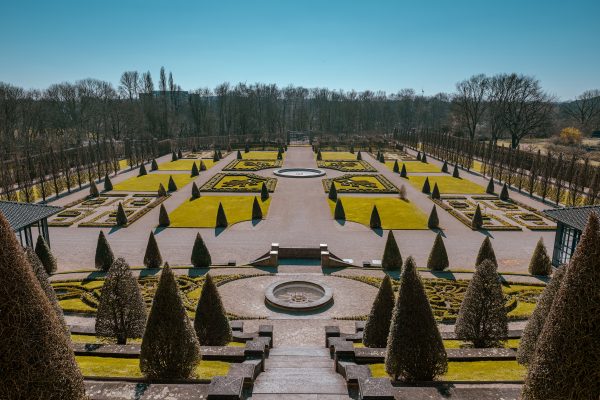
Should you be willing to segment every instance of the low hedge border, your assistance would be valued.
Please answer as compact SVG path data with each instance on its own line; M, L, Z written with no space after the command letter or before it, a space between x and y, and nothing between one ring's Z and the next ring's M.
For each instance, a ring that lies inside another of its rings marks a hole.
M48 226L53 227L68 227L86 218L94 213L94 209L73 209L67 211L77 211L81 213L80 215L67 221L61 220L57 220L62 217L57 216L52 220L48 222Z
M336 170L343 172L378 172L372 165L365 161L361 160L322 160L317 162L317 167L322 168L326 168ZM358 164L362 166L362 169L354 169L345 167L343 166L350 163L354 164Z
M147 205L140 209L139 208L131 209L125 209L125 211L131 211L135 212L129 217L128 215L128 223L123 227L128 227L149 212L154 208L159 205L171 196L167 195L166 197L162 197L156 196L156 199ZM117 227L116 223L96 222L100 219L108 214L109 214L113 211L107 211L102 213L90 220L82 223L77 226L80 227ZM146 197L154 197L152 196L143 196Z
M250 173L217 173L203 185L200 188L201 191L208 192L227 192L250 193L259 193L261 189L259 186L256 190L251 190L244 188L214 188L224 177L229 176L236 176L249 177L257 179L264 181L266 185L269 192L274 192L277 182L277 178L265 177Z
M238 160L236 159L227 164L223 169L225 171L256 171L265 169L280 168L283 164L283 160L258 160L248 159ZM254 167L248 168L236 168L238 164L243 163L248 161L253 162L258 164Z
M464 214L445 204L442 200L447 200L451 198L448 197L443 197L441 201L440 199L432 199L432 201L457 219L470 229L473 230L477 230L472 227L471 222ZM487 216L497 221L503 225L499 226L483 225L482 229L489 231L522 231L521 227L512 225L506 221L503 220L494 215L487 214ZM466 198L462 196L461 200L466 200Z
M384 176L380 174L371 175L353 174L346 174L336 178L323 179L322 182L325 192L328 193L332 181L338 181L346 179L359 177L363 176L371 178L376 178L384 187L383 189L377 188L371 190L367 189L359 189L339 188L337 189L338 193L372 193L393 194L398 193L398 188L390 181Z

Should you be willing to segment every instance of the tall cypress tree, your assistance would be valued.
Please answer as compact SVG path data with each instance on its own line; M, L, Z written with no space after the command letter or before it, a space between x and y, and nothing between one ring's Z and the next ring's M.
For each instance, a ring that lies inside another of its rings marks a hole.
M378 210L376 205L374 205L370 218L370 228L373 229L380 229L382 228L381 221Z
M406 262L401 276L396 303L392 315L385 359L385 371L395 379L400 378L408 382L433 380L447 371L447 357L443 342L420 277L417 272L413 258L409 257Z
M333 180L331 180L330 187L329 191L328 196L329 199L335 202L337 199L337 190L336 188Z
M191 262L194 268L209 268L212 262L210 254L199 232L197 235L193 246L191 258Z
M498 265L496 257L491 241L487 235L481 244L476 260L475 265L480 265L483 261L488 260L492 262L496 269L498 268Z
M263 219L263 215L262 210L256 196L255 196L253 200L252 209L252 220L261 220Z
M39 235L36 242L35 251L36 254L42 263L48 275L51 275L55 273L57 269L57 263L56 259L50 249L48 244L42 235Z
M140 350L140 369L145 376L151 379L185 379L190 377L201 358L199 343L180 294L174 274L167 264L162 271L149 315Z
M163 262L162 258L157 242L153 233L151 231L149 238L146 249L144 259L144 265L148 268L160 268Z
M517 361L523 365L528 365L532 360L535 350L536 343L543 328L566 271L569 265L564 265L557 269L552 278L538 299L534 311L529 318L522 335L517 354Z
M402 267L402 257L396 241L392 229L388 233L385 247L384 252L382 259L382 266L383 270L390 271L400 271Z
M126 345L128 338L141 338L144 333L147 318L146 305L142 296L137 280L133 275L128 265L123 258L118 258L109 270L103 285L96 315L95 331L98 336L115 339L117 344Z
M35 275L6 218L0 212L0 281L0 303L3 307L0 316L0 399L36 399L61 400L68 399L81 400L86 397L82 375L76 363L70 340L65 333L64 326Z
M508 322L501 282L495 266L490 260L486 260L479 265L475 267L475 271L466 292L458 314L455 330L458 339L472 342L475 348L497 347L501 341L506 339L508 332Z
M442 271L448 268L449 262L446 249L442 238L441 233L437 233L434 243L428 258L427 267L428 269L433 270Z
M334 219L339 220L344 220L346 219L345 212L342 202L342 198L338 198L336 202L336 204L334 212Z
M366 347L383 348L387 347L387 341L395 302L395 298L390 277L386 273L374 301L369 315L367 319L363 333L362 342Z
M204 346L225 346L232 340L232 331L223 305L217 288L212 279L211 275L207 273L202 289L196 310L196 314L194 322L194 326L199 343Z
M225 228L228 226L228 222L226 216L222 203L219 203L219 204L216 217L216 227L219 228Z
M114 255L107 239L103 231L100 231L97 242L96 250L95 255L95 265L96 269L103 271L108 271L112 265L115 259Z

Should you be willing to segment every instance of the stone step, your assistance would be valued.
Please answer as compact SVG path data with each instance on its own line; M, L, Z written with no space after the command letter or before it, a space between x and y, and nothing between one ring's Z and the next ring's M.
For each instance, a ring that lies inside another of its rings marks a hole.
M265 360L265 368L268 370L276 368L333 368L335 362L329 358L315 357L297 357L291 358L284 356L271 356Z
M298 356L321 357L325 357L329 358L329 350L325 348L307 347L277 347L270 350L270 356Z
M283 398L281 394L254 394L246 399L251 400L348 400L353 399L347 395L339 394L286 394Z

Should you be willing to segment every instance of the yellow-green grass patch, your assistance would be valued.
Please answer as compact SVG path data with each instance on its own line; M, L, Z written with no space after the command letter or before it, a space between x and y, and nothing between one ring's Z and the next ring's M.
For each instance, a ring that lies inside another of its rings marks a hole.
M125 159L121 159L123 160L119 160L119 169L121 170L128 169L129 167L129 160Z
M398 198L390 197L356 197L340 196L346 216L346 220L360 223L369 227L371 214L374 206L376 205L380 216L383 229L404 229L423 230L428 229L428 216L410 202ZM332 216L335 209L335 202L328 200Z
M241 151L242 159L249 160L276 160L278 152L276 151L251 151L247 153ZM285 153L283 153L282 156L285 157Z
M324 151L326 152L321 152L321 156L322 160L356 160L357 156L358 155L348 152L332 152Z
M177 186L178 190L182 188L192 181L193 178L188 174L184 174L180 173L171 175L167 174L161 174L155 173L137 177L133 177L114 185L114 191L141 192L157 192L161 182L167 191L168 187L169 177L172 176L174 181Z
M371 166L368 162L360 160L326 160L322 161L317 161L317 166L320 168L327 168L337 170L344 172L376 172L377 170Z
M451 176L412 176L408 175L408 182L413 186L419 190L421 190L427 177L432 191L436 182L441 194L441 195L450 194L485 194L485 188L469 180L461 178L455 178Z
M458 340L453 340L449 339L447 340L443 340L444 346L447 349L454 349L463 348L464 341ZM504 342L504 348L518 348L520 343L520 339L510 339ZM354 343L354 348L363 348L365 347L362 342Z
M526 368L518 364L517 361L512 360L510 361L485 361L463 362L448 362L448 372L439 380L454 381L516 381L524 379ZM383 363L369 365L373 377L380 378L388 377L385 371L385 367Z
M110 343L107 341L102 338L93 335L75 334L71 334L71 339L73 343L92 344L97 344ZM241 342L231 342L226 345L232 347L245 347L245 343ZM142 340L141 338L133 339L129 338L127 341L128 344L141 344Z
M84 376L95 377L132 377L137 378L143 376L140 370L139 364L140 362L138 358L125 358L109 357L87 356L76 356L76 360ZM216 376L226 376L230 367L230 363L221 361L209 361L205 360L199 362L194 371L192 378L201 379L211 379Z
M166 162L159 164L159 170L163 170L170 171L168 170L177 171L190 171L191 172L194 162L200 171L200 160L206 166L206 169L210 169L215 164L212 159L205 159L199 160L195 159L180 159L175 161Z
M399 170L400 172L402 168L402 164L404 164L408 173L413 173L434 172L441 172L441 168L435 165L418 161L398 161ZM394 161L386 161L385 164L390 170L393 170Z
M222 169L225 171L256 171L264 169L277 168L282 166L282 160L239 160L235 159Z
M187 200L169 214L171 228L210 228L216 226L216 217L219 203L222 203L229 225L252 219L252 207L255 196L208 196L206 195L194 200ZM263 212L263 219L267 214L271 199L271 197L264 202L260 200L260 196L257 196L259 203Z

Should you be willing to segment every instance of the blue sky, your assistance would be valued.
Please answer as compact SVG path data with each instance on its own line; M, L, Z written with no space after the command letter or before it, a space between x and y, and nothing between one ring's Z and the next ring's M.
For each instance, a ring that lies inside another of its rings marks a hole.
M309 87L325 86L333 89L380 90L395 92L403 88L412 88L430 95L439 92L452 92L456 82L477 73L517 72L536 76L547 91L563 99L571 98L587 89L600 88L600 0L557 1L553 0L452 0L340 1L336 0L184 1L131 0L17 1L0 0L0 80L28 88L43 88L52 83L92 77L116 83L124 70L151 71L156 78L161 65L173 72L174 80L185 89L212 88L222 82L275 83L281 86L291 84Z

